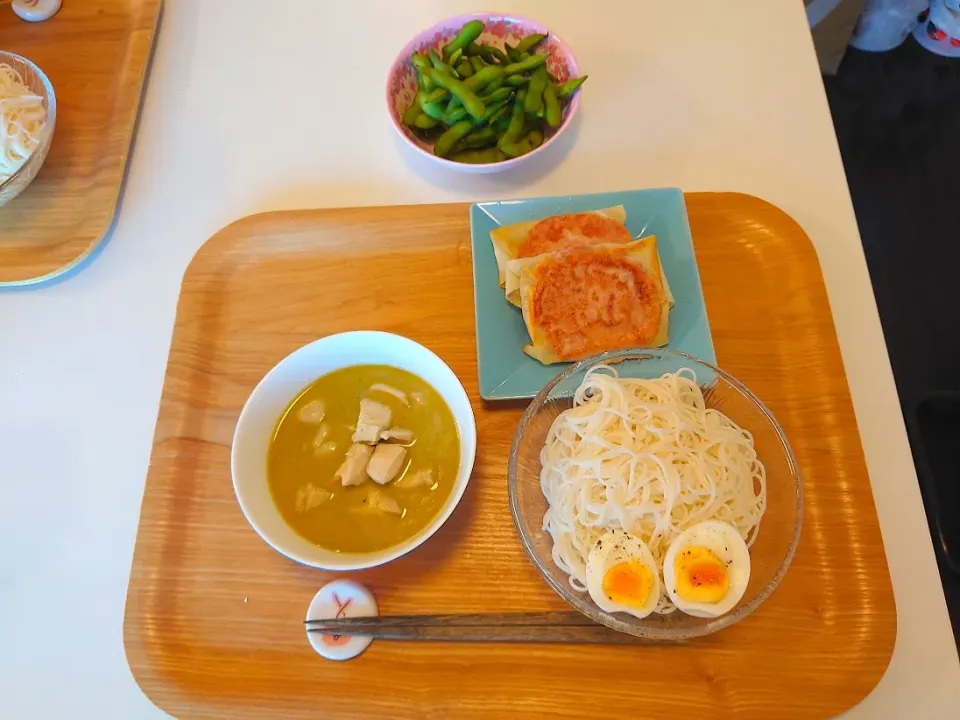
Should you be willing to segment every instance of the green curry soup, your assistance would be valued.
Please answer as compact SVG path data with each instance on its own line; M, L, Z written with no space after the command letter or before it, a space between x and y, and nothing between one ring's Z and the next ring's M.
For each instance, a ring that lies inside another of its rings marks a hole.
M418 533L438 514L452 491L459 469L460 440L454 416L439 393L424 380L404 370L382 365L366 365L343 368L321 377L304 389L283 413L275 429L268 453L267 476L272 497L284 520L300 535L321 547L340 552L373 552L401 543Z

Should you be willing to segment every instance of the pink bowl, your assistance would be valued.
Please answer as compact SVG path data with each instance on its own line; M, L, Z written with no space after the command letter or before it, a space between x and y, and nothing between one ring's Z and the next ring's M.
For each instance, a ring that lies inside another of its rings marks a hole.
M519 39L532 33L549 33L547 39L537 46L536 52L548 55L547 68L561 83L580 74L576 59L567 45L546 27L536 22L519 16L494 13L474 13L455 16L439 22L416 35L400 52L391 65L386 84L386 101L388 116L397 133L420 154L443 166L470 173L487 173L498 172L518 165L541 153L565 131L579 107L579 91L564 108L561 125L547 136L540 147L525 155L495 163L483 164L460 163L438 157L432 153L433 143L418 137L402 123L403 113L414 100L417 90L417 79L410 57L415 52L426 52L432 49L438 50L455 36L466 22L477 19L485 22L485 29L478 42L494 45L502 49L505 42L515 45Z

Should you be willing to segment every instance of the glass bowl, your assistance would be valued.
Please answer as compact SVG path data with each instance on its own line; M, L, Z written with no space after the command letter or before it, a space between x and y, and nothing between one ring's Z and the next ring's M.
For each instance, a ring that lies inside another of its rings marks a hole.
M685 353L659 349L613 351L576 363L558 375L534 398L522 417L514 439L508 467L508 493L511 513L524 549L547 583L570 605L593 620L621 632L656 641L676 641L707 635L732 625L752 613L774 591L788 569L799 540L802 521L802 486L794 455L779 424L760 400L740 382L724 371ZM755 541L750 549L751 571L748 586L740 602L729 612L716 618L698 618L678 611L665 615L652 614L641 620L625 613L609 613L599 609L587 593L576 590L569 582L568 574L558 568L552 557L553 539L542 527L547 504L540 486L540 453L553 420L572 404L572 396L588 370L600 362L615 367L620 377L653 379L685 367L693 370L703 391L707 407L719 410L753 435L756 451L766 470L767 506Z
M33 92L42 98L47 112L47 119L42 129L37 147L23 165L12 175L0 184L0 208L17 197L34 179L44 162L50 147L54 132L57 110L56 99L52 84L44 73L32 61L13 53L0 51L0 63L13 67L22 77L25 85Z

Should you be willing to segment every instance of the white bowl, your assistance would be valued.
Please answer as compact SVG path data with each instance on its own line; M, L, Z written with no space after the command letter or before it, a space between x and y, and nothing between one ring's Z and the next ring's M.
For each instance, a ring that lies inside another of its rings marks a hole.
M231 468L235 493L246 519L263 540L284 555L303 564L330 570L358 570L386 563L416 548L436 532L452 513L464 493L474 465L476 446L476 424L469 398L456 375L436 354L412 340L385 332L357 331L323 337L297 350L282 360L258 384L248 399L239 418L232 443ZM408 371L424 379L442 396L453 414L460 436L459 472L451 493L437 516L421 531L404 542L380 551L368 553L340 553L317 546L298 534L284 521L273 500L267 482L267 456L271 437L281 414L304 387L323 375L342 368L361 364L384 364Z

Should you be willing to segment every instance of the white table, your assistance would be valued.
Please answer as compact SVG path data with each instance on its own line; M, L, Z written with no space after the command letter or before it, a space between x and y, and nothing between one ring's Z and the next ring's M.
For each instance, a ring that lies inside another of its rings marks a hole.
M799 221L815 243L822 263L861 431L896 594L900 630L891 666L875 692L848 715L858 718L954 718L960 707L960 673L915 476L840 158L801 2L746 0L711 3L502 0L494 5L542 20L571 44L590 77L571 149L530 171L508 176L456 177L425 170L402 152L384 116L383 82L392 57L413 33L442 17L477 8L470 0L348 0L168 0L119 217L103 255L70 280L38 290L0 294L0 716L11 718L161 717L133 683L122 649L123 610L138 514L181 276L194 251L220 227L241 216L270 209L459 201L663 186L753 193L777 204ZM70 617L69 632L52 617Z

